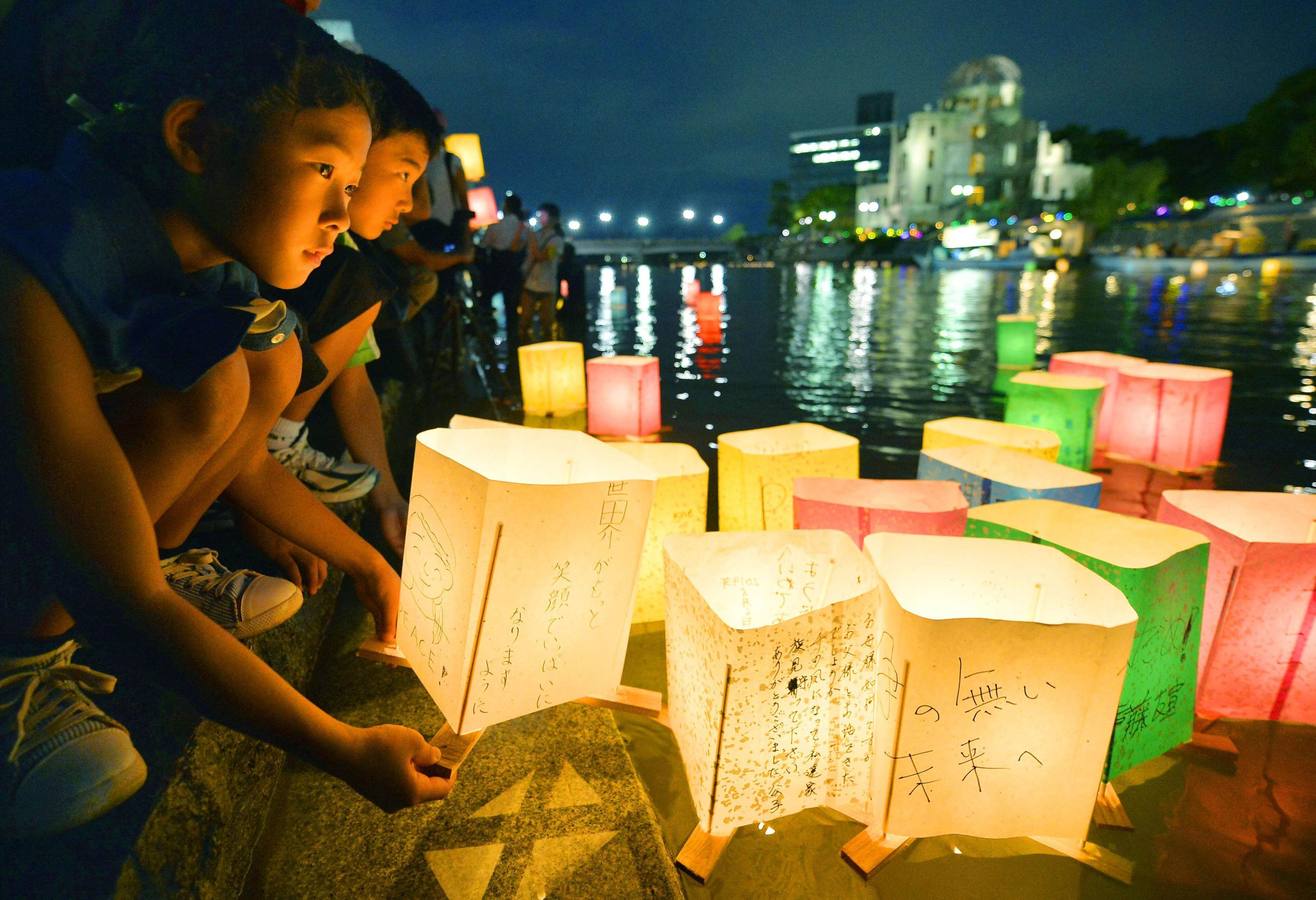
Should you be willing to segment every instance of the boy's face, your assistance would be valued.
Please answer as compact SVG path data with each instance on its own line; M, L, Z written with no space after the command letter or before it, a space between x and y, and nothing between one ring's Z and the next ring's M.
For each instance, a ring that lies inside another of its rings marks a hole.
M253 270L263 280L279 288L298 288L332 250L335 239L349 227L348 202L359 181L371 143L371 126L366 112L357 106L334 109L310 109L280 116L268 125L265 134L245 161L217 161L216 177L201 179L216 233L223 236L226 252Z
M372 240L394 226L413 206L412 191L414 183L423 173L429 159L425 140L415 132L403 132L375 141L371 145L357 191L352 197L349 209L352 230L365 239Z

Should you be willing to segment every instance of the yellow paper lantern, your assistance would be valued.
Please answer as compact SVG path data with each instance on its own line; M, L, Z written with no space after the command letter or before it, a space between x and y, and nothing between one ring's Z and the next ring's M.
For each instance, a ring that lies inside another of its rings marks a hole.
M555 416L586 409L586 396L583 345L577 342L552 341L523 345L517 348L524 410L527 416Z
M787 530L793 527L793 480L798 477L858 478L858 442L855 438L814 423L794 423L786 425L722 434L718 437L718 482L719 526L721 530Z
M468 181L473 182L481 180L486 175L479 135L472 133L449 134L445 139L444 144L446 150L459 158L464 172Z
M665 614L665 589L663 565L663 540L670 535L704 533L707 529L707 515L709 468L693 447L678 443L617 443L612 446L653 470L657 480L640 567L632 623L663 621Z
M624 661L635 582L654 485L652 471L601 442L578 433L517 428L433 429L418 435L409 506L397 633L399 647L457 735L584 696L616 694Z
M967 417L951 417L926 422L923 431L922 450L975 445L991 445L1013 450L1054 462L1060 453L1060 437L1053 432L1045 429Z

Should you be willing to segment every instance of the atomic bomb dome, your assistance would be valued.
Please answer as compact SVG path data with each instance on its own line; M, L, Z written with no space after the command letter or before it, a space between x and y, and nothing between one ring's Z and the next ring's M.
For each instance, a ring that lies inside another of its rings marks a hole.
M980 85L997 86L1008 82L1019 83L1022 77L1018 64L1003 55L990 55L962 63L947 79L944 89L946 94L956 93L965 88Z

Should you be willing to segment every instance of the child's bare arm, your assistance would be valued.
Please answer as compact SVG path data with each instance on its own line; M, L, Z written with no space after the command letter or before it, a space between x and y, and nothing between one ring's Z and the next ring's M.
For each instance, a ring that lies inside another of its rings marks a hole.
M31 528L51 527L71 564L63 568L60 599L79 622L112 647L142 662L191 699L208 716L302 756L342 778L379 805L391 809L447 794L448 782L427 777L419 769L437 762L437 755L417 732L395 726L361 729L344 725L310 703L246 648L169 589L160 571L153 525L129 464L96 401L92 368L78 340L49 293L13 260L0 256L0 351L8 355L13 376L0 386L10 418L6 424L42 521L27 523Z
M286 539L306 549L344 571L352 578L359 597L372 614L379 639L388 642L394 641L400 592L399 576L381 555L321 502L287 469L273 458L264 448L260 448L224 492L225 496L238 507Z
M329 390L330 399L346 443L355 460L373 465L379 472L379 482L369 495L371 504L379 514L382 533L400 558L403 551L407 502L400 494L390 467L379 403L364 365L344 369Z

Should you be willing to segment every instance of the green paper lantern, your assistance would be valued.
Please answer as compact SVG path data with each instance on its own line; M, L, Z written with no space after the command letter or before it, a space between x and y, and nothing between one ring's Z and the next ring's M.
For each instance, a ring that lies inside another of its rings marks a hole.
M1193 730L1200 634L1207 570L1209 541L1195 531L1123 515L1049 500L1021 500L970 509L966 532L968 536L1028 541L1053 546L1120 589L1138 615L1138 623L1113 731L1105 781L1190 739Z
M1018 314L997 315L996 325L997 367L1018 366L1031 369L1036 359L1035 345L1036 341L1036 320L1034 316Z
M1084 376L1063 375L1042 371L1030 371L1013 376L1008 386L1004 421L1008 423L1043 428L1054 432L1059 436L1061 445L1057 463L1088 471L1091 467L1100 403L1105 384L1101 379Z

